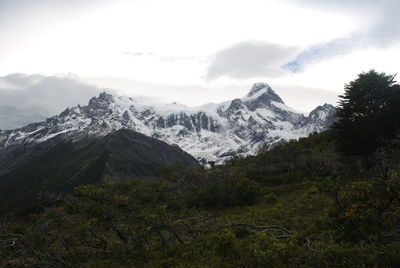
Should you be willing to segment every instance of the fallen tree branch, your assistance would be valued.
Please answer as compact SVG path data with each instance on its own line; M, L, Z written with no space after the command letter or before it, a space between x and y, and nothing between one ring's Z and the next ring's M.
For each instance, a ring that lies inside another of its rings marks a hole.
M94 237L102 242L103 246L103 250L106 251L107 251L107 244L108 244L106 240L98 235L91 229L89 229L89 231L92 235Z

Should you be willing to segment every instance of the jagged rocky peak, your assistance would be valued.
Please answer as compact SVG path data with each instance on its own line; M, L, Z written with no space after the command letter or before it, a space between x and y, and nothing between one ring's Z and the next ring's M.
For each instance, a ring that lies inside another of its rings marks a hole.
M255 98L257 99L261 97L270 101L274 101L282 103L284 103L282 100L267 83L259 82L261 83L256 83L254 84L245 98Z
M326 103L324 105L316 107L318 108L319 107L323 107L324 109L331 110L335 110L335 107L333 105Z
M105 92L101 92L98 97L94 97L90 99L89 104L89 106L93 106L96 107L99 105L105 104L109 104L114 101L114 99L113 95L110 94Z
M283 104L284 104L283 100L281 99L267 83L255 83L252 87L249 92L245 97L241 99L245 104L248 108L249 110L253 111L259 108L265 108L270 109L275 107L274 103Z
M105 114L103 113L108 114L112 113L110 106L110 104L115 102L114 96L110 94L105 92L101 92L98 97L94 97L90 99L88 106L84 109L86 113L87 113L91 116L99 116Z
M336 110L334 106L330 104L325 103L324 105L320 105L310 112L309 116L306 119L306 124L319 128L319 131L329 128L330 125L336 121Z
M261 83L254 83L248 94L247 93L246 97L250 97L256 94L262 90L265 90L263 91L270 89L272 90L268 83L259 82Z
M327 116L332 115L332 117L335 113L335 108L333 105L325 103L324 105L321 105L317 107L312 111L310 113L309 117L317 117L321 119L325 119Z

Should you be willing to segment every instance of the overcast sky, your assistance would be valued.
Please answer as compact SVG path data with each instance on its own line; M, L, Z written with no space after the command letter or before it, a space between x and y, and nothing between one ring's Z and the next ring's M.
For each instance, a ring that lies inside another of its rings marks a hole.
M268 82L288 105L299 111L308 112L318 104L329 103L336 104L338 94L342 93L344 84L356 78L358 73L374 69L392 74L400 71L400 0L266 0L129 0L0 0L0 89L0 128L11 127L59 112L66 106L85 104L92 94L97 94L101 87L108 87L118 93L133 96L153 96L159 101L175 101L191 106L237 98L245 95L253 82ZM21 73L26 75L9 75L14 73Z

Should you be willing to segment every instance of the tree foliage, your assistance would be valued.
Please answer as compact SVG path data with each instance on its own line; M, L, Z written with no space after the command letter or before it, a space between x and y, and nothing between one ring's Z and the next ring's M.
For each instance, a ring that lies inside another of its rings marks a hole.
M345 86L345 93L341 95L337 111L338 120L333 126L337 141L337 150L345 155L368 155L373 153L379 148L387 144L396 138L400 125L400 85L395 82L395 75L389 75L372 70L368 72L359 74L358 78Z

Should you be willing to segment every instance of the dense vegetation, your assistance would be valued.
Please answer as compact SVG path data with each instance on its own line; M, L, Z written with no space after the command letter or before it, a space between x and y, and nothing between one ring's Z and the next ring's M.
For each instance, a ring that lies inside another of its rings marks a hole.
M85 185L76 187L73 195L49 196L47 203L30 209L5 215L0 218L0 263L7 267L257 267L397 267L400 262L400 148L395 135L381 144L373 151L359 151L350 155L338 145L344 137L338 138L337 132L345 118L339 115L339 119L333 130L284 144L256 156L233 159L224 165L210 168L177 166L164 169L160 177L149 180L138 180L102 185ZM389 130L382 128L378 136L385 136Z

